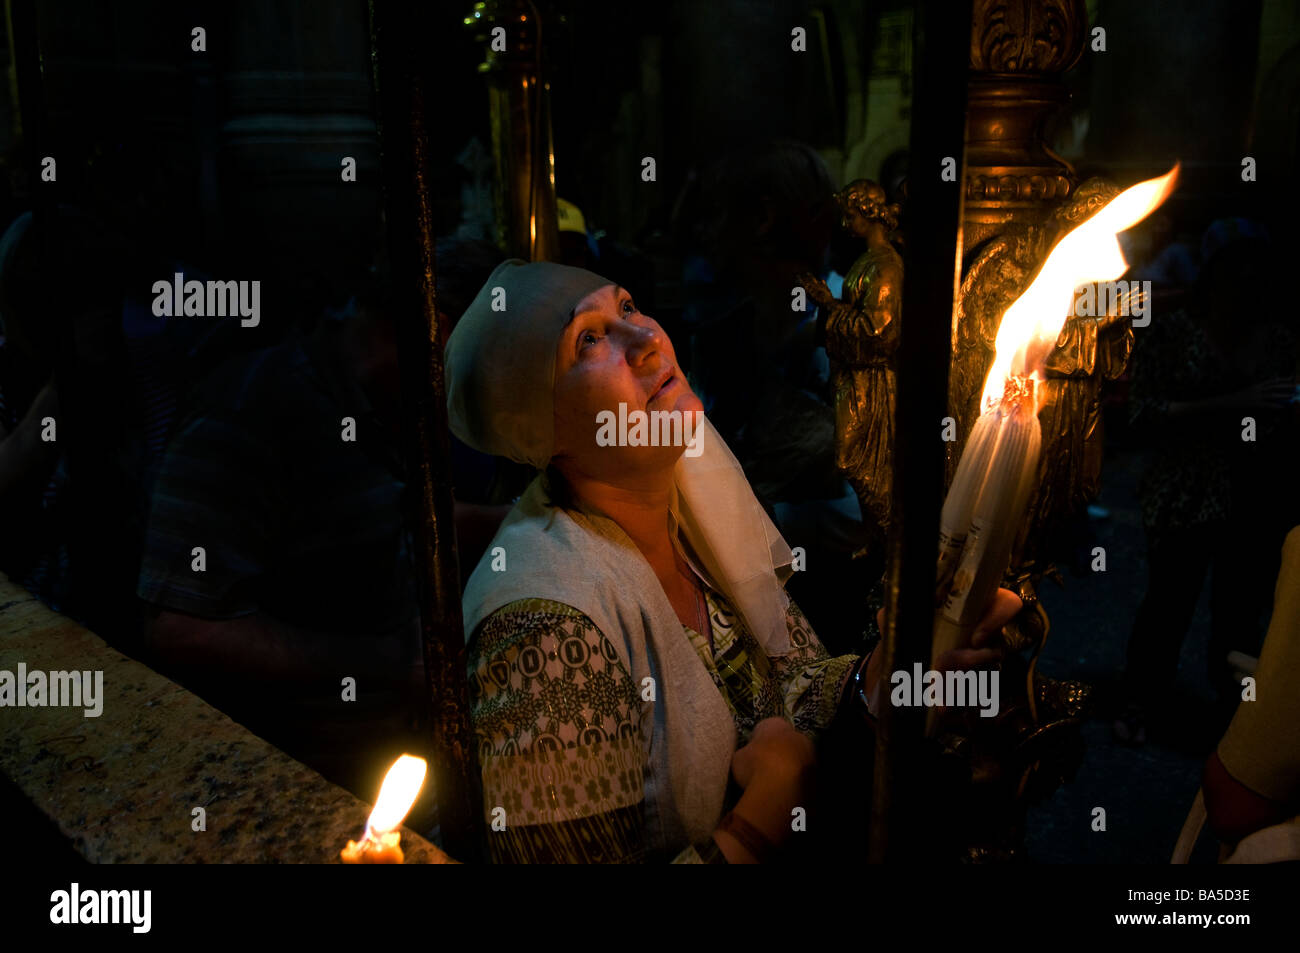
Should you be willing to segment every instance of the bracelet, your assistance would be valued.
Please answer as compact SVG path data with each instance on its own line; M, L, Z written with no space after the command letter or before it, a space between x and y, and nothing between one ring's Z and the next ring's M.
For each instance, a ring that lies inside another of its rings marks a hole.
M880 686L879 681L870 695L866 687L866 672L877 645L860 658L851 671L844 687L840 701L839 710L844 710L855 696L860 698L869 717L876 719L878 706Z
M706 842L696 846L696 851L702 864L725 864L729 863L714 838L710 837Z
M721 820L718 829L732 836L760 863L771 863L778 853L778 848L756 827L733 811L729 811Z

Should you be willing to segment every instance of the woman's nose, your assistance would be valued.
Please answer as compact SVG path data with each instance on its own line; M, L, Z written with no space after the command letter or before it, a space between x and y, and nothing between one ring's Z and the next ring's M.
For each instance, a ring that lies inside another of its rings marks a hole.
M655 326L636 325L628 323L623 325L628 334L627 355L628 363L633 364L639 363L651 355L662 350L665 343L662 330Z

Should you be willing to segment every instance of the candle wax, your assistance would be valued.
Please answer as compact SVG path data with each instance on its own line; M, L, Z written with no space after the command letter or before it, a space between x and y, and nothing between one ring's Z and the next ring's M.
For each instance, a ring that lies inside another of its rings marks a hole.
M404 857L400 844L400 832L392 831L374 835L369 833L360 843L350 840L340 854L341 861L346 864L403 864Z

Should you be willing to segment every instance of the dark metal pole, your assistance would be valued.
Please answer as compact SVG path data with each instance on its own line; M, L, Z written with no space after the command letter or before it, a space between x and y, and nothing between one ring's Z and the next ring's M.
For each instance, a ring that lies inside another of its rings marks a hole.
M393 318L399 356L409 480L418 498L414 527L424 653L430 708L430 767L445 850L459 861L480 859L482 816L468 705L465 648L462 623L440 320L435 303L435 244L425 107L427 40L438 27L429 17L437 5L370 0L371 52L378 111L388 245L398 305Z
M945 459L941 431L946 410L953 313L960 273L965 114L972 0L924 0L918 5L914 39L915 92L911 123L901 336L897 364L898 391L894 483L895 517L889 543L889 571L885 594L882 678L886 679L877 735L870 849L872 862L898 862L914 857L930 820L923 815L918 758L924 729L924 709L889 706L889 674L919 662L928 669L934 610L935 567Z

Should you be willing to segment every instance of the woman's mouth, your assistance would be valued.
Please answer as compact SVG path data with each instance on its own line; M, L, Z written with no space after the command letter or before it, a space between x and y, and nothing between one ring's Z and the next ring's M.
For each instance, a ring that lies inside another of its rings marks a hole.
M650 399L652 401L664 395L670 388L674 386L678 379L677 374L671 374L664 382L651 396Z

